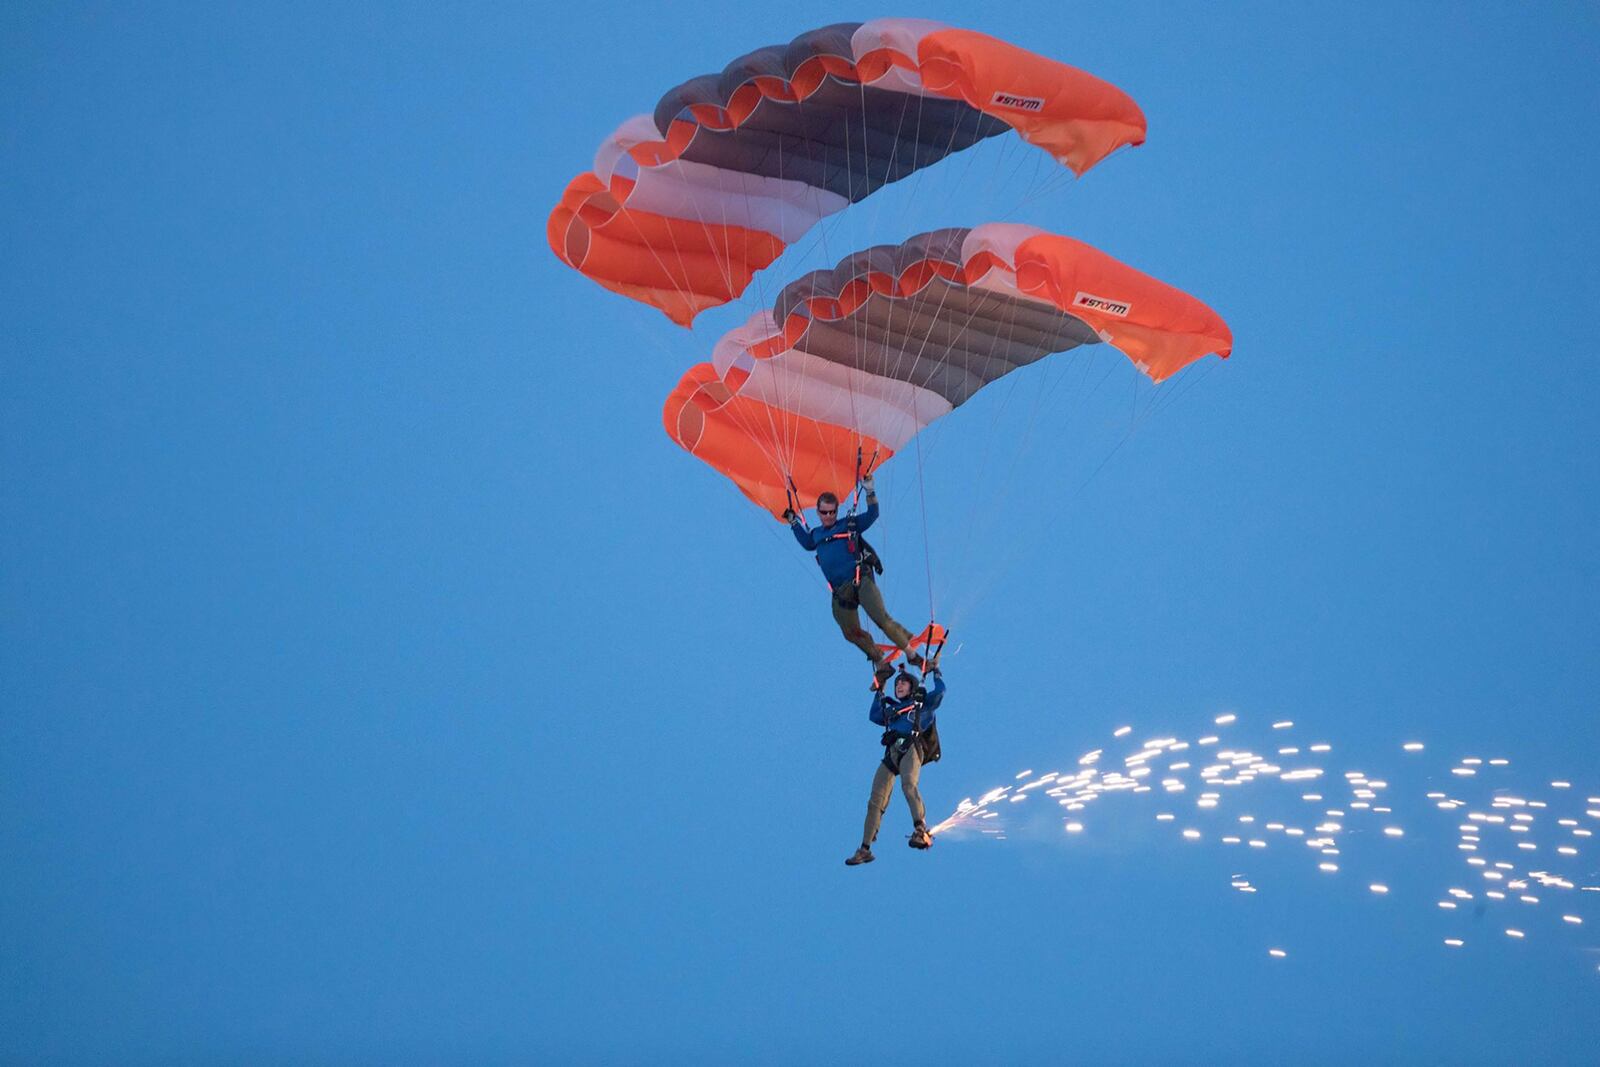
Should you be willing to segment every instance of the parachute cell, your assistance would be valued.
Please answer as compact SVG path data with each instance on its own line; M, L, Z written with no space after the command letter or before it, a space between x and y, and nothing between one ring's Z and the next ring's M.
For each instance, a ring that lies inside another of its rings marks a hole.
M679 324L688 325L698 312L736 298L754 277L820 219L958 151L1010 129L1080 175L1120 146L1144 142L1145 118L1131 97L1099 78L986 35L913 18L823 27L736 59L720 73L693 78L664 95L653 113L628 120L599 147L593 169L570 183L546 224L549 244L562 260L605 287L658 308Z

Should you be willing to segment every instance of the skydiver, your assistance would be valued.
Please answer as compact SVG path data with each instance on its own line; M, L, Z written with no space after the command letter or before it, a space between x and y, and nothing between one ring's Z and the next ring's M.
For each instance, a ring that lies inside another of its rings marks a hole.
M889 614L873 576L875 570L882 571L874 553L860 535L878 518L879 510L873 477L869 474L860 480L869 506L863 515L838 518L839 500L832 492L824 492L817 498L818 527L806 529L792 507L783 513L799 543L806 550L813 551L832 592L832 615L845 639L863 651L874 665L875 689L894 673L872 636L861 625L858 608L863 608L894 645L903 651L912 667L920 667L923 659L909 647L913 636Z
M888 805L894 776L898 776L915 826L908 844L918 850L930 848L932 839L925 822L925 811L918 787L922 765L936 761L940 756L935 714L945 692L936 654L928 662L927 673L933 677L933 687L924 693L913 677L903 669L894 682L892 698L877 692L868 713L871 721L885 728L881 739L886 751L874 775L864 827L862 845L844 862L851 867L875 860L871 848Z

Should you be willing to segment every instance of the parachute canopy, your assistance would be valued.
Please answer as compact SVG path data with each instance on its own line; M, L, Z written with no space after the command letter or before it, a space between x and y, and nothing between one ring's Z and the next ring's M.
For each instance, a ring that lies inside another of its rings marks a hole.
M993 223L970 229L944 229L855 253L830 270L814 271L782 289L773 304L721 338L710 361L690 368L665 402L664 425L672 440L731 479L748 498L778 517L789 504L791 488L807 504L825 489L843 497L863 475L900 450L916 433L1004 375L1053 353L1104 341L1118 349L1157 383L1205 355L1231 353L1232 335L1219 315L1200 301L1078 241L1019 224Z
M652 114L629 119L601 144L592 170L571 181L547 222L548 243L563 261L607 288L658 308L682 326L699 312L737 297L760 271L823 217L981 140L1012 129L1079 175L1122 145L1143 143L1146 121L1134 100L1106 81L989 36L919 19L892 18L823 27L735 59L721 73L699 76L665 93Z

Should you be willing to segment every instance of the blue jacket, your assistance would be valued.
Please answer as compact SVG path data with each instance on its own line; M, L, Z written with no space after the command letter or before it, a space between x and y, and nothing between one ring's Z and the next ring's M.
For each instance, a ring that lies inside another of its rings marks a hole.
M832 589L855 579L856 557L850 550L847 516L840 515L832 525L804 529L798 518L790 525L795 537L803 548L816 553L817 562ZM866 511L854 518L856 534L860 534L870 527L879 515L879 508L875 500L870 500Z
M911 736L915 718L924 733L936 723L935 713L942 700L946 688L939 672L932 672L932 684L928 690L919 715L915 715L915 702L909 699L903 701L881 692L874 697L869 713L870 720L879 726L887 725L894 733ZM889 689L894 683L890 682L885 684L885 690Z

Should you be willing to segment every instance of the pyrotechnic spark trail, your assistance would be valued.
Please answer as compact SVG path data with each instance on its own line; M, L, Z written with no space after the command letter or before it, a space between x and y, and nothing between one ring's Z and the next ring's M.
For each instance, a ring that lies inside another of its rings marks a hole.
M1392 798L1389 780L1358 769L1329 774L1310 757L1333 751L1326 740L1306 746L1272 744L1266 756L1243 746L1225 747L1221 734L1208 734L1191 741L1165 736L1134 742L1132 725L1119 726L1112 735L1131 747L1119 761L1110 748L1094 748L1076 760L1077 772L1018 773L1010 783L964 801L930 832L939 837L974 831L1003 840L1006 819L1037 792L1073 815L1061 822L1066 835L1091 837L1087 811L1115 794L1151 794L1171 798L1153 818L1193 847L1219 846L1267 852L1271 836L1281 834L1282 844L1304 847L1321 875L1339 878L1340 865L1327 859L1358 843L1381 851L1380 859L1397 860L1396 851L1433 838L1409 833L1394 806L1414 797ZM1442 811L1457 821L1453 854L1482 889L1481 898L1458 886L1418 895L1402 881L1394 893L1389 880L1367 882L1368 896L1427 900L1435 914L1454 922L1481 918L1489 907L1517 908L1517 926L1502 926L1504 937L1518 942L1543 935L1527 924L1545 910L1551 935L1581 936L1585 919L1580 909L1600 901L1583 894L1600 892L1600 873L1576 870L1600 812L1600 796L1567 799L1573 784L1565 778L1547 782L1550 794L1517 788L1508 758L1468 756L1437 772L1446 786L1425 794L1425 810ZM1242 790L1254 783L1318 781L1319 792L1293 791L1292 802L1311 806L1301 818L1258 819L1254 812L1237 812ZM1203 823L1220 816L1230 823L1264 827L1264 836L1246 837L1205 832ZM1413 739L1399 745L1409 778L1427 745ZM1230 886L1240 893L1254 894L1261 887L1237 873ZM1214 716L1213 727L1233 727L1240 715L1231 712ZM1172 804L1193 804L1193 819L1187 824ZM1194 748L1194 762L1161 758ZM1294 721L1270 722L1273 732L1293 730ZM1464 948L1465 937L1444 937L1445 947ZM1547 909L1543 897L1558 898L1561 908ZM1165 770L1153 777L1152 764L1159 760ZM1286 950L1272 947L1270 955L1282 959ZM1550 835L1561 841L1548 849ZM1414 855L1404 869L1415 870Z

